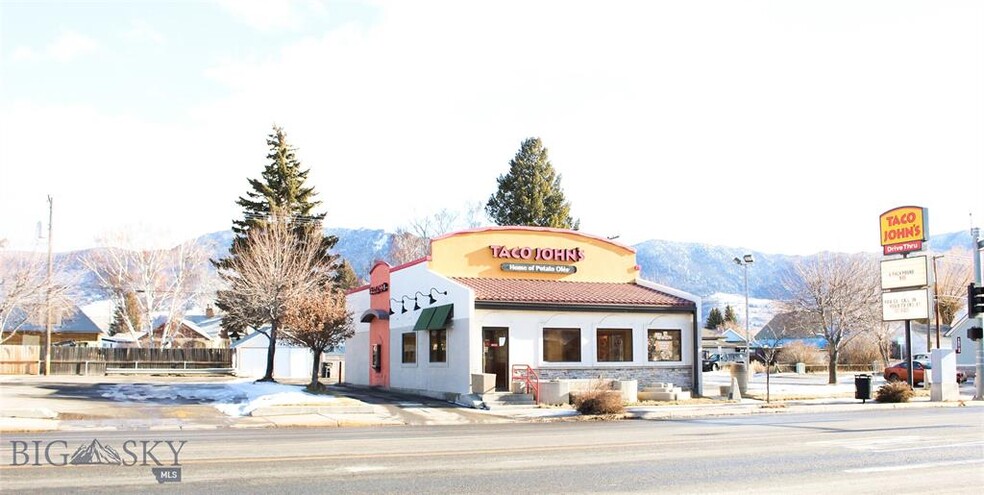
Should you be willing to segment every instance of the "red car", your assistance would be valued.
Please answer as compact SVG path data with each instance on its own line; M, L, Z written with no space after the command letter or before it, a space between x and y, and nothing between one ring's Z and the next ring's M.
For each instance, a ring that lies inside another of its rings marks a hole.
M908 373L907 363L903 361L892 366L885 368L883 375L886 380L891 382L898 381L907 381ZM913 383L919 383L923 382L926 370L930 370L931 366L929 362L923 361L917 361L913 360L913 366L914 370L913 375ZM956 379L957 383L962 383L968 379L962 371L956 371Z

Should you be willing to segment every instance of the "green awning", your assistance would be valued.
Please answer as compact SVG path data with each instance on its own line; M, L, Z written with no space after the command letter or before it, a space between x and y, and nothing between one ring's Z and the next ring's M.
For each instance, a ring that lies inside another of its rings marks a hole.
M453 304L447 304L423 309L414 327L414 331L444 329L453 315Z

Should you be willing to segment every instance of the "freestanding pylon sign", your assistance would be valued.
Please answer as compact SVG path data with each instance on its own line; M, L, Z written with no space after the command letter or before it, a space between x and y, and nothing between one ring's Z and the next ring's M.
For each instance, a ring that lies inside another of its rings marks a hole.
M880 237L884 255L902 254L902 258L885 259L881 265L882 313L882 321L905 321L905 357L907 365L907 382L911 388L914 384L913 377L911 319L929 319L929 295L926 256L908 258L909 253L923 249L923 243L928 237L928 209L916 206L903 206L887 211L880 215Z

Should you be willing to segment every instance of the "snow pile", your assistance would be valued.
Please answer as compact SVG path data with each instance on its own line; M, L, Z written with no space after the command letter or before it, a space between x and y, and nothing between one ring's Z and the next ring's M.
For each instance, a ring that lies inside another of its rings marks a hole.
M259 383L248 380L238 380L221 383L142 384L122 384L110 386L102 390L101 396L110 400L124 402L150 402L168 404L210 404L225 414L231 416L247 416L256 408L281 405L322 405L338 401L336 397L328 395L314 395L306 393L303 386L264 382Z
M246 416L256 409L263 407L283 405L325 405L335 402L339 399L330 395L315 395L305 392L303 386L295 385L285 385L273 383L257 383L249 382L240 384L239 389L245 396L245 400L240 402L215 404L216 408L228 416Z

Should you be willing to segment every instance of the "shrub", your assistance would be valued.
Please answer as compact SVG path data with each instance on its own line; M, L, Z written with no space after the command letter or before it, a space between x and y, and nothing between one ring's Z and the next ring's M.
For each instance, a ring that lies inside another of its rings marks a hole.
M800 362L807 364L820 364L824 362L826 353L815 347L805 343L796 341L785 345L780 351L776 361L785 364L792 364Z
M906 382L892 382L880 387L876 392L875 401L883 403L895 403L908 402L914 395L913 391Z
M583 392L577 394L574 400L574 406L581 414L588 415L607 415L622 414L625 410L620 391L608 391L592 390Z
M841 351L839 360L842 363L855 364L867 364L882 360L878 342L873 336L867 335L860 335L848 342Z

